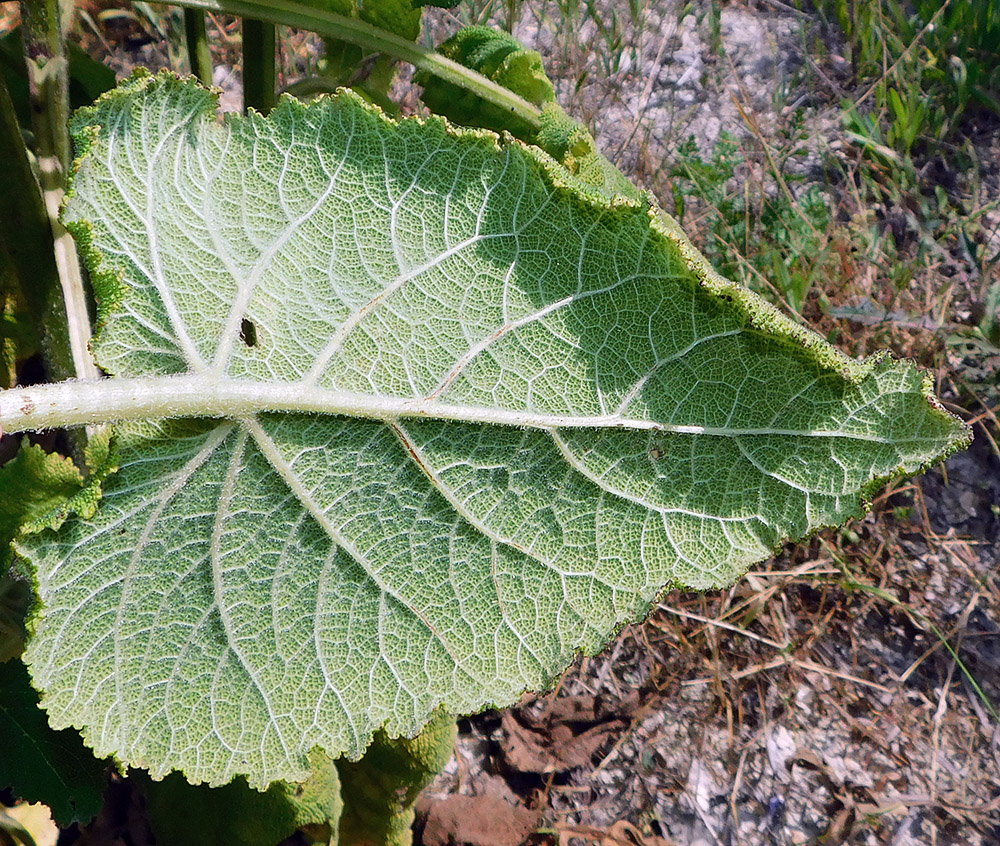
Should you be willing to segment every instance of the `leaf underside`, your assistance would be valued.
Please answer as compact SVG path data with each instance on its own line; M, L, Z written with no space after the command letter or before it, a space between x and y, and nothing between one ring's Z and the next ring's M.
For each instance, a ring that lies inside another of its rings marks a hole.
M65 217L85 249L105 309L95 355L115 377L206 374L205 417L118 425L119 472L107 481L99 513L21 542L20 552L33 563L42 603L26 659L55 726L77 725L99 755L217 785L243 773L254 786L305 775L310 747L358 757L380 725L391 735L413 734L439 704L456 713L507 704L561 672L578 650L597 651L621 624L641 616L665 585L724 586L782 541L858 515L877 480L918 469L964 442L965 429L936 405L916 368L884 359L860 366L709 272L661 213L646 204L588 197L545 155L486 132L457 132L438 120L392 123L348 93L305 106L286 99L268 117L216 119L214 97L192 83L163 76L134 78L77 119L83 154ZM228 419L213 403L208 376L422 401L425 415L384 419L268 412ZM615 425L531 426L532 415L597 418ZM434 418L437 403L478 409L476 423ZM495 425L496 410L524 412L526 426Z

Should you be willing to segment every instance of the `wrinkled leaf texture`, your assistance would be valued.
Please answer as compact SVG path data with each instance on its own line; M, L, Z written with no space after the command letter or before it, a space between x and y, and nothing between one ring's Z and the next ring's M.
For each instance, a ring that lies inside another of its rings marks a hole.
M84 248L103 306L96 356L114 377L192 376L205 381L204 416L117 425L118 472L107 481L100 510L20 544L33 566L42 603L26 659L55 726L78 725L99 756L219 785L242 773L254 787L305 776L310 748L358 757L380 725L391 735L413 734L441 704L455 714L504 704L551 681L580 650L597 651L623 622L641 617L665 585L724 586L786 539L856 516L880 479L915 470L965 442L965 428L939 408L915 367L883 358L859 365L713 272L653 203L590 194L546 154L487 132L454 130L438 119L393 123L349 93L304 105L285 98L270 116L216 118L213 96L188 80L136 76L79 117L75 131L82 156L65 217ZM362 396L390 410L358 416L270 411L227 416L212 395L219 379Z

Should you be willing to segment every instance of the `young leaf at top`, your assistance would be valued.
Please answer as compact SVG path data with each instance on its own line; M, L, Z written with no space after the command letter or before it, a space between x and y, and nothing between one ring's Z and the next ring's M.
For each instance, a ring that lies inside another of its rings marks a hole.
M0 424L12 429L116 419L118 473L107 480L100 510L18 544L33 566L42 604L25 657L55 726L78 725L97 752L163 775L172 768L216 785L244 773L252 787L305 775L310 748L357 757L380 726L391 736L414 733L439 705L455 714L507 703L549 682L580 650L597 651L623 622L640 618L665 585L726 585L785 539L859 515L880 480L917 470L967 442L966 427L941 409L915 366L881 357L860 365L714 273L652 200L616 198L588 190L543 152L484 131L456 131L440 119L391 121L350 93L304 105L285 97L269 116L216 118L214 97L191 81L137 76L81 114L75 127L81 158L65 216L86 253L103 309L95 355L114 378L0 392Z
M487 102L474 93L424 71L416 73L415 82L424 87L421 98L432 111L460 124L486 128L498 132L507 131L524 142L540 147L579 179L584 186L633 199L639 198L641 193L598 149L592 135L583 125L569 116L556 102L554 87L545 73L539 53L528 49L506 32L482 26L470 26L460 30L439 46L439 53L487 77L541 109L541 125L537 130L498 106Z
M469 26L460 30L441 44L437 50L444 56L480 73L539 107L555 104L555 92L552 84L545 73L540 54L527 49L508 33L485 26ZM527 142L534 142L534 131L521 120L475 94L426 72L418 72L414 80L424 88L421 98L431 110L463 125L486 127L496 131L505 130Z

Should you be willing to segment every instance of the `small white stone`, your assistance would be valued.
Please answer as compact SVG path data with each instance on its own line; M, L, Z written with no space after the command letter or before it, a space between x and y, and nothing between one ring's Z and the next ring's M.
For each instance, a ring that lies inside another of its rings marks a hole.
M797 745L796 739L788 729L779 724L768 734L766 741L766 749L770 765L777 779L787 783L790 779L790 773L786 763L794 756Z

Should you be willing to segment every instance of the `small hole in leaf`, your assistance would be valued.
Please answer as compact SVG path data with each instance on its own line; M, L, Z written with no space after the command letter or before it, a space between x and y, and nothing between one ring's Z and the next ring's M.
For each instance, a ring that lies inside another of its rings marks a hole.
M240 338L248 348L257 346L257 336L255 324L247 318L243 318L240 328Z

